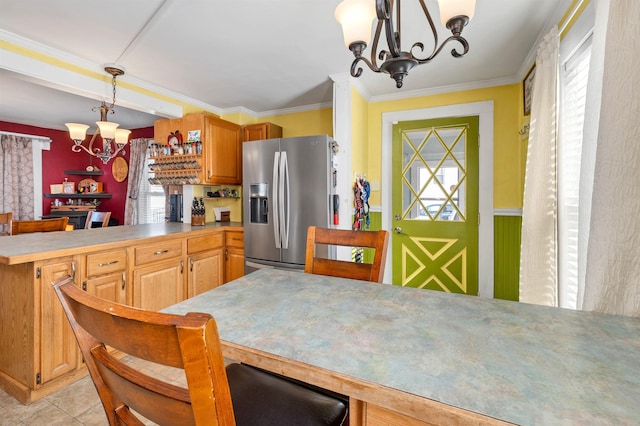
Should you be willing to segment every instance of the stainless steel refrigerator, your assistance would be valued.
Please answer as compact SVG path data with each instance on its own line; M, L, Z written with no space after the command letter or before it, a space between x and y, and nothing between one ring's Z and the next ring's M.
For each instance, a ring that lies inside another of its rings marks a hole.
M335 195L336 176L337 171L334 167L333 157L337 144L326 135L243 142L243 214L245 258L245 274L266 267L303 270L305 261L306 234L308 226L333 227L333 217L339 207L339 201ZM327 248L319 247L329 256L333 255Z

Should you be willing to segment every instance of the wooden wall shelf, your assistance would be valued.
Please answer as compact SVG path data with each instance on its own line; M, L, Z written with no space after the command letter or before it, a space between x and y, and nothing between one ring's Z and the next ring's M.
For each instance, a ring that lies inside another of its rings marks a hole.
M71 194L69 193L49 194L45 193L44 196L46 198L70 198L83 199L106 198L112 198L112 194L108 193L75 193Z
M103 175L103 171L101 170L92 171L82 170L64 170L65 175L66 174L73 175L80 175L95 176L99 176Z

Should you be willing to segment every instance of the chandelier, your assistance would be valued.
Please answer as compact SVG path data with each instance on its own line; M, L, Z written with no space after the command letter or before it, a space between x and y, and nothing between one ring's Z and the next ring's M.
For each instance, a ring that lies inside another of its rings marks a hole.
M429 24L434 40L434 48L430 55L425 57L420 55L425 50L422 42L415 42L408 51L401 51L401 0L375 0L375 10L371 0L343 0L335 10L335 17L342 26L346 45L353 53L355 57L350 72L353 77L359 77L362 73L362 68L357 65L362 61L373 71L378 73L385 72L396 81L396 87L401 89L404 79L412 68L422 64L428 63L440 53L445 45L452 41L460 42L463 50L460 54L455 48L450 52L455 58L464 56L469 50L468 42L461 35L462 30L473 16L475 7L475 0L438 0L442 22L453 34L438 46L438 35L431 16L423 0L418 0ZM370 60L362 55L371 38L372 21L377 18ZM378 45L383 26L389 51L381 50L378 54ZM378 60L384 61L378 66Z
M74 142L72 149L73 152L80 152L83 150L93 156L100 158L105 165L119 154L125 155L124 148L128 141L130 130L118 129L119 124L114 122L107 122L107 114L113 114L116 101L116 77L124 74L124 68L110 64L105 66L104 70L112 76L112 85L113 99L111 105L107 105L104 100L99 107L92 108L92 111L100 110L100 121L96 122L97 126L97 130L93 135L87 147L82 144L86 137L88 125L75 123L64 123L68 128L70 137ZM97 134L100 134L102 138L102 149L93 146Z

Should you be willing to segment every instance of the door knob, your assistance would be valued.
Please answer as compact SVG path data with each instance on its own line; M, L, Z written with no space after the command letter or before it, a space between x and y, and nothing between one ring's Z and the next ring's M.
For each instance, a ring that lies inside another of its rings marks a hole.
M398 226L399 227L395 227L394 229L397 234L401 234L402 232L402 228Z

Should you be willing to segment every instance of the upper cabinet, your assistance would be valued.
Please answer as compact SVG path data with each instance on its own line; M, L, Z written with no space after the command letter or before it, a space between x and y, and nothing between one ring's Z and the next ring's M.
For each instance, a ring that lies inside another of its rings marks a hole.
M184 143L190 140L199 140L202 145L202 153L191 162L197 163L197 182L191 181L183 183L226 184L241 185L242 175L242 155L241 126L221 119L211 114L205 112L188 114L180 119L167 119L157 120L154 124L154 139L159 144L167 144L169 134L178 130L181 134ZM162 167L161 175L167 175L175 171L177 175L181 175L180 169L170 170L166 167ZM176 161L176 167L183 166L184 160ZM164 164L168 162L163 159Z
M268 123L260 123L248 125L243 126L243 141L254 141L275 138L281 138L283 133L282 132L282 128L272 123Z

